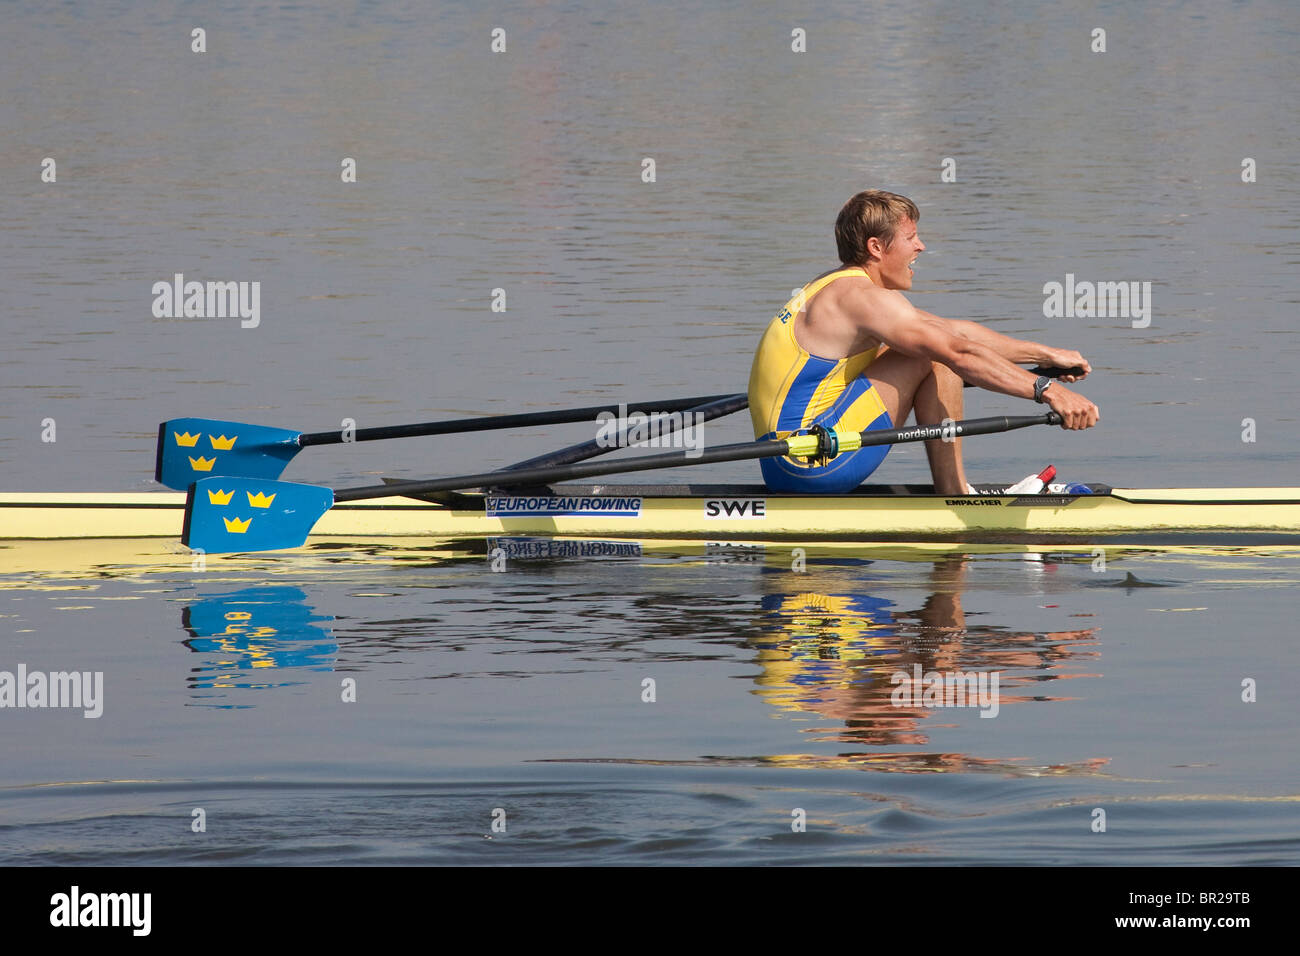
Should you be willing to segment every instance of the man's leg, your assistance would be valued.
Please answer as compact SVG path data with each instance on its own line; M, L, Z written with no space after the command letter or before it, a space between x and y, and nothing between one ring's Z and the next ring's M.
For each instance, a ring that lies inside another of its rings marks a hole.
M937 425L945 419L959 420L963 413L962 380L950 369L942 364L908 356L891 349L870 365L864 373L879 393L896 427L902 427L914 407L918 424ZM932 440L925 443L936 494L965 494L967 485L961 451L961 438L952 441Z

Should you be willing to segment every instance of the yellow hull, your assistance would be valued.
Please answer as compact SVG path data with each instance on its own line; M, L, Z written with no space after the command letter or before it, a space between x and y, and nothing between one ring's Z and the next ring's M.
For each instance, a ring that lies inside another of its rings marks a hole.
M138 579L152 574L191 573L211 572L227 583L245 576L249 582L308 580L318 583L348 577L371 566L405 570L443 561L492 560L498 553L510 563L534 560L596 560L670 556L712 563L756 564L789 570L796 551L809 563L823 560L862 559L902 562L933 562L952 555L975 556L1050 554L1093 563L1101 551L1110 563L1135 553L1149 559L1153 553L1190 556L1204 567L1207 561L1236 575L1247 573L1246 557L1300 556L1300 536L1293 543L1243 544L1234 541L1208 545L1191 536L1186 543L1066 542L959 542L942 540L874 542L823 540L817 542L667 538L621 539L515 535L483 538L431 538L426 536L326 537L309 541L305 548L289 551L199 556L169 537L23 540L0 542L0 590L85 590L83 575L99 580L114 578Z
M1089 496L943 496L915 493L858 493L843 496L775 495L755 486L694 486L680 491L652 486L561 486L552 496L460 496L453 507L396 497L336 505L321 518L311 537L472 536L548 534L591 537L731 539L828 538L867 540L904 537L978 538L1001 535L1122 535L1143 532L1300 533L1300 488L1117 489ZM165 537L179 539L183 523L184 493L0 493L0 540Z

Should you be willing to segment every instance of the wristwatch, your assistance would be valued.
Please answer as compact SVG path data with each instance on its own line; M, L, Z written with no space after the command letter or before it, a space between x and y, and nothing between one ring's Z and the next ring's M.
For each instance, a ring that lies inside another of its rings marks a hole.
M1053 379L1046 376L1039 376L1036 380L1034 386L1034 400L1039 403L1044 403L1043 395L1047 388L1053 384Z

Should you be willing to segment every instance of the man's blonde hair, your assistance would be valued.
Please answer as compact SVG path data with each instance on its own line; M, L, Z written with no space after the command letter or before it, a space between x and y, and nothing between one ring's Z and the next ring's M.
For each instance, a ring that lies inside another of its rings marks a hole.
M915 223L919 221L919 210L913 201L900 195L881 190L866 190L855 195L843 206L836 220L835 237L841 262L848 266L863 266L871 259L867 246L869 238L878 238L886 248L893 242L898 225L906 218Z

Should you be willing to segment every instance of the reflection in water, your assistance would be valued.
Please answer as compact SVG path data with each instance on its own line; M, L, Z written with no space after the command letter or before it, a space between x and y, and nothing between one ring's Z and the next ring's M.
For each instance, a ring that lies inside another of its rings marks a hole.
M749 687L781 722L753 731L762 741L717 753L706 735L683 756L708 763L915 770L978 770L1024 774L1089 772L1107 761L1066 763L1038 742L1033 759L1021 761L1026 737L1002 730L1030 715L1019 704L1064 699L1063 681L1097 670L1096 628L1042 632L1014 626L1018 607L1051 593L1107 600L1090 586L1125 581L1121 562L1139 556L1144 577L1177 578L1180 564L1204 574L1277 578L1278 549L1261 550L1256 565L1242 549L1161 549L1159 566L1151 549L1107 548L1110 573L1097 574L1093 546L1054 545L1039 555L1023 545L823 542L803 548L788 542L726 543L660 539L604 541L504 535L487 539L385 539L319 542L301 551L213 560L208 571L214 583L280 578L301 584L204 595L184 612L189 648L199 656L188 681L192 696L226 707L246 688L292 686L308 679L307 670L335 670L343 642L352 668L397 660L455 684L614 672L663 661L744 663ZM999 720L978 719L979 710L927 707L924 700L896 707L894 675L909 675L999 673ZM114 561L113 578L188 581L191 569L140 571L139 559ZM316 614L304 593L329 595L329 617ZM794 553L807 554L804 573L791 567ZM635 760L662 756L641 752L607 755ZM112 577L99 576L93 586L107 588ZM244 691L238 705L261 701ZM562 752L568 738L562 735L551 745Z
M192 636L183 643L201 657L187 681L193 690L242 689L281 687L301 683L285 671L296 669L332 671L339 648L329 628L317 623L332 621L332 617L315 613L302 589L292 586L249 587L225 594L204 596L182 610L182 626ZM221 694L202 694L195 696L213 697Z
M840 741L863 747L920 746L930 742L922 722L939 718L949 727L957 717L951 707L967 708L992 718L1008 703L1057 700L1041 684L1084 675L1062 671L1065 661L1097 657L1091 641L1096 628L1042 633L1016 633L999 627L968 627L961 600L969 564L966 554L948 554L934 560L929 583L932 593L917 611L903 611L891 601L866 595L784 590L792 576L765 575L764 633L753 641L762 670L756 681L759 694L773 706L792 713L817 714L835 722L805 730L821 741ZM1003 768L1003 762L984 760L961 754L887 753L845 754L833 762L911 770ZM827 762L802 755L790 755L777 762ZM1091 770L1105 761L1089 761L1086 766Z
M988 594L990 569L997 568L996 589L1038 590L1060 565L1093 562L1093 550L1026 553L1023 545L911 546L825 542L805 548L786 543L677 541L611 542L505 536L459 545L461 556L504 560L501 570L527 568L547 575L497 579L520 615L540 601L535 638L540 644L552 638L567 610L550 589L570 587L574 572L583 583L572 608L583 620L582 660L715 660L718 642L760 665L753 691L818 744L847 744L842 753L786 752L780 743L763 755L716 755L685 761L611 758L621 763L692 763L864 768L912 772L966 770L1038 775L1096 773L1107 759L1035 765L1011 757L928 751L936 730L960 727L971 751L1000 750L994 720L968 719L982 713L993 719L1008 705L1061 700L1057 682L1082 676L1098 655L1094 628L1036 633L970 622L962 601L973 569L984 569L974 593ZM936 700L925 682L936 676L942 682L965 674L973 694L966 700L949 685ZM713 650L670 651L658 642L669 635ZM528 642L529 627L522 624L515 645ZM610 595L629 594L630 609ZM700 565L714 569L704 586ZM791 568L797 550L804 574ZM911 598L918 583L929 593ZM912 689L898 678L921 680ZM587 602L599 593L599 607Z
M528 560L566 558L636 557L642 556L641 542L635 540L619 541L556 538L537 536L498 536L486 538L486 548L489 559L498 557L504 560Z

